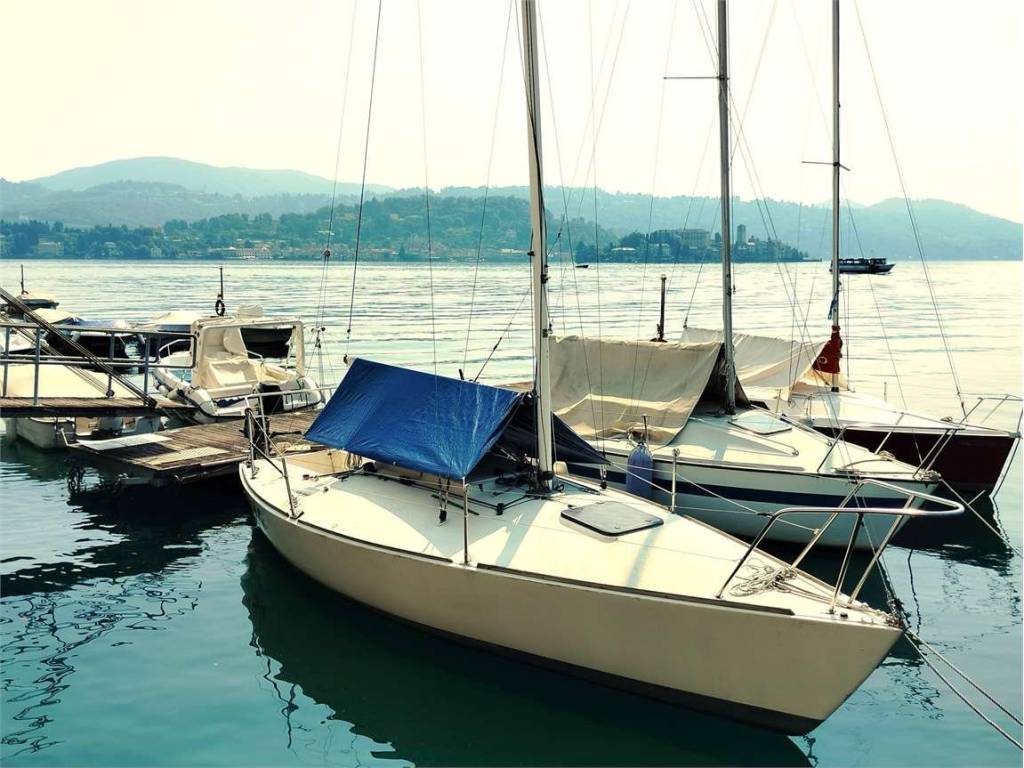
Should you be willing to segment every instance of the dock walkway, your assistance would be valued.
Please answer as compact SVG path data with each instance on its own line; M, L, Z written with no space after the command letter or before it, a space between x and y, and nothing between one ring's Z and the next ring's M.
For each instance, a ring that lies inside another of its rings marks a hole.
M0 417L9 418L21 417L118 416L147 415L155 410L167 413L193 410L193 406L173 401L163 397L151 396L150 402L128 397L55 397L41 396L36 398L30 397L0 397Z
M249 440L243 433L243 419L211 424L194 425L148 434L78 443L70 446L74 453L89 461L115 469L154 485L183 484L233 474L238 464L249 456ZM278 435L296 433L288 450L307 450L309 445L301 436L311 424L318 412L302 411L296 413L278 414L271 417L271 431ZM277 441L278 450L284 450L284 441Z

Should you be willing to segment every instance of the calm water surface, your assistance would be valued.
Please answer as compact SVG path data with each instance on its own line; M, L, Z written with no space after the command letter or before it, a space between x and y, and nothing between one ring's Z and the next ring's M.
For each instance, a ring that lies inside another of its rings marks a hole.
M982 722L902 645L833 717L806 738L785 738L607 689L442 641L351 604L291 570L254 528L235 483L160 491L141 488L112 493L97 470L86 467L82 492L69 493L67 456L37 452L18 442L4 444L0 473L0 637L2 644L2 757L5 765L292 765L582 764L1019 765L1021 754ZM527 266L482 267L475 279L473 268L361 266L348 338L350 271L343 263L332 267L323 291L327 353L311 364L314 374L334 383L344 352L455 375L460 367L474 375L498 339L502 339L481 377L492 382L529 376ZM889 577L917 630L1019 713L1021 708L1021 559L972 518L961 520L924 549L892 548L885 557ZM901 262L888 278L848 277L844 300L849 371L859 389L939 415L958 413L952 375L921 269ZM657 318L657 276L669 274L668 335L688 324L720 328L717 268L619 266L574 270L553 267L551 282L556 331L651 337ZM1020 392L1021 267L1020 263L948 263L930 269L963 392ZM215 265L49 262L28 265L28 288L58 294L63 306L89 318L143 319L171 309L211 309L217 290ZM789 336L826 333L829 277L826 265L742 265L737 271L737 329ZM226 269L228 308L249 304L312 321L320 314L321 268L310 264L229 263ZM1021 461L1018 455L998 496L986 510L1018 548L1022 540ZM16 286L16 264L0 264L2 285ZM993 414L992 423L1013 426L1016 414Z

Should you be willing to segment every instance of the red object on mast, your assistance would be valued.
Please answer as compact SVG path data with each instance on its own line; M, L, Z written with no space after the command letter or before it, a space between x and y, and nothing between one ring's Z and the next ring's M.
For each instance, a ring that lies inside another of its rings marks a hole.
M840 374L840 360L842 357L842 341L840 333L840 327L837 325L833 325L830 339L823 347L818 357L813 364L813 369L821 373L834 374Z

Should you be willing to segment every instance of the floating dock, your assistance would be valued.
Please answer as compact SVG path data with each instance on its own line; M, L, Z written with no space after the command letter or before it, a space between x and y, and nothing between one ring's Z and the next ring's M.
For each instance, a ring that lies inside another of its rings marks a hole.
M0 397L0 416L7 418L25 417L120 416L147 415L157 411L169 413L194 410L191 405L175 402L162 397L151 396L152 403L135 398L112 397L108 398L94 397L44 397L35 398L31 397Z
M86 441L69 446L73 453L92 464L101 465L154 485L185 484L234 474L239 463L249 457L249 441L243 432L244 420L232 420L225 422L187 426L153 433L101 440ZM270 416L271 433L276 437L293 436L293 440L288 446L286 440L275 440L279 451L306 451L310 444L301 437L318 413L312 410Z

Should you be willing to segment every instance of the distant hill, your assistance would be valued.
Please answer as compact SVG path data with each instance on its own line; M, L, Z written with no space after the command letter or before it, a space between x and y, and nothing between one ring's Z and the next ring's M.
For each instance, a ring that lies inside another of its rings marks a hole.
M1024 229L1020 223L985 214L961 204L935 199L912 200L926 258L933 259L1022 259ZM655 197L653 207L649 195L597 191L597 207L600 226L619 233L688 227L718 231L718 197ZM780 200L736 200L733 207L733 223L746 225L749 235L763 238L776 238L806 252L813 258L830 258L831 205L806 205ZM904 199L895 197L872 205L844 204L841 226L843 231L842 252L844 256L872 255L897 260L918 259L918 252ZM569 217L593 218L593 190L554 187L546 190L546 206L557 215L563 212L567 200ZM453 187L442 190L441 195L474 197L482 194L482 187ZM530 195L527 187L492 188L489 193L526 199ZM404 190L393 194L422 194L422 191Z
M165 157L144 157L111 161L92 166L75 168L30 181L51 190L82 191L96 186L125 181L149 182L176 185L191 190L213 194L253 197L268 195L331 194L332 180L295 170L263 170L234 167L219 167L177 158ZM359 193L359 184L347 182L338 184L338 193ZM379 192L390 191L386 186L374 185L368 191Z
M0 180L0 218L10 221L33 219L83 228L93 226L158 226L172 219L190 222L229 214L308 214L329 203L330 180L296 171L275 171L216 167L173 158L138 158L73 169L30 182L13 183ZM1022 224L978 212L966 206L942 200L917 200L913 203L926 256L932 259L1022 259ZM658 197L652 203L649 195L598 191L597 210L600 227L616 236L661 229L700 228L717 232L718 198ZM749 236L778 239L816 258L829 258L829 207L773 200L752 201L735 199L733 222L745 225ZM854 228L847 208L843 213L843 255L878 255L897 261L919 257L904 200L893 199L869 206L851 204ZM569 219L593 220L593 190L548 188L546 206L558 218L567 202ZM375 197L419 197L422 190L369 185L367 190ZM437 193L439 197L480 198L485 190L479 187L449 187ZM491 187L488 195L527 199L529 190L525 186ZM358 184L344 183L338 185L339 203L350 205L357 200ZM578 232L565 233L576 240Z
M11 220L38 220L50 222L58 221L70 227L84 227L109 225L142 226L159 226L170 220L192 221L228 214L258 214L309 213L329 204L330 194L270 194L252 197L198 192L179 185L155 182L123 181L103 184L79 191L51 190L36 183L12 183L0 179L0 218ZM358 201L358 195L339 194L338 199L342 204Z

